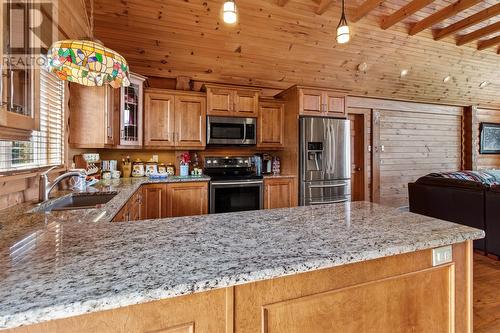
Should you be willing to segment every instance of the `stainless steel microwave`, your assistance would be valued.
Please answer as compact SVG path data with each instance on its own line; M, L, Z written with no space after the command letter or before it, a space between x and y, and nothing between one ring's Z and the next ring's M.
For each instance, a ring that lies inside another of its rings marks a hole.
M215 116L207 116L207 145L256 145L256 118L221 117Z

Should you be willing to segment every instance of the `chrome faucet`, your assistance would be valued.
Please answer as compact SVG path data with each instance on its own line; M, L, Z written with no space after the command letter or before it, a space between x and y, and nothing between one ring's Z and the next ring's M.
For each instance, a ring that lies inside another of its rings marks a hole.
M69 177L77 176L82 178L86 176L85 172L81 171L73 171L67 172L59 176L52 182L49 182L48 173L57 167L55 166L49 169L41 174L39 180L39 201L42 202L49 200L49 195L52 189L63 180Z

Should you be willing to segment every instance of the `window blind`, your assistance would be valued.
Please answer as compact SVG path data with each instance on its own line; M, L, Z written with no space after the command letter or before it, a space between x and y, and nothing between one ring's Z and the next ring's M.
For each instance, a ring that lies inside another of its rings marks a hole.
M30 141L0 141L0 172L7 171L27 169L53 165L59 165L64 163L64 83L51 73L45 68L41 68L40 73L40 131L33 131Z

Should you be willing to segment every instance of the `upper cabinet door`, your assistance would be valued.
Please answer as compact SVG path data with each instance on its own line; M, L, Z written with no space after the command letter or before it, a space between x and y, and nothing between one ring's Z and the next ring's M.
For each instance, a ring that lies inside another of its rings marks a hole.
M207 90L207 115L224 116L229 116L232 114L234 105L234 91L230 89L222 88L216 88L209 87Z
M206 101L205 97L199 96L182 96L175 96L175 125L176 139L175 141L176 147L195 148L204 148L206 144Z
M318 116L323 114L324 107L323 103L323 93L321 90L305 89L299 89L299 102L300 106L299 113L303 115L314 115Z
M326 114L329 116L340 116L344 117L345 115L345 95L341 93L333 92L325 92L323 96L324 103L326 106Z
M258 139L257 146L260 148L275 148L279 149L284 147L284 111L284 104L279 102L261 102L260 104L258 122Z
M2 28L2 33L0 37L0 77L1 81L0 106L0 139L30 139L32 130L39 130L40 104L40 70L29 68L21 61L16 60L21 54L23 60L31 56L34 60L41 54L35 54L34 50L39 49L39 41L32 38L33 34L30 30L32 26L37 26L32 21L34 20L31 8L36 8L39 4L31 4L27 6L25 2L5 1L0 1L0 24ZM20 17L24 19L24 24L19 24Z
M140 148L142 146L143 132L143 86L144 78L131 74L130 79L131 84L127 87L121 87L121 97L120 106L121 110L120 119L120 146L131 146Z
M174 134L175 130L174 115L174 95L155 92L145 92L145 106L144 129L144 145L152 147L171 147L175 146Z
M257 117L259 108L259 92L252 90L238 90L240 89L234 91L234 116L249 117Z

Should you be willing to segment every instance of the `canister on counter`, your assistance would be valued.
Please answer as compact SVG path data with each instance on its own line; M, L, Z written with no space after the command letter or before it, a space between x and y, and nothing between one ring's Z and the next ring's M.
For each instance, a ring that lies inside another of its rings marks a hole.
M159 165L158 163L158 173L161 174L166 174L167 172L167 168L164 163L160 163Z
M168 163L166 167L166 171L169 176L174 176L176 171L175 167L172 163Z
M145 175L145 171L144 164L140 159L138 159L133 162L132 171L132 176L135 177L142 177Z
M158 171L158 166L157 162L154 162L150 161L146 163L145 172L146 176L148 176L152 174L156 174Z

